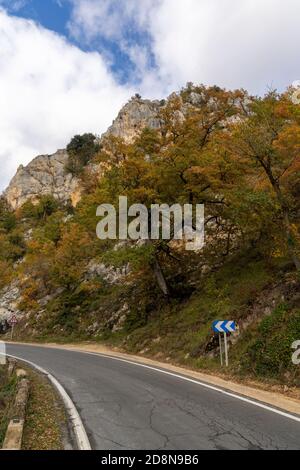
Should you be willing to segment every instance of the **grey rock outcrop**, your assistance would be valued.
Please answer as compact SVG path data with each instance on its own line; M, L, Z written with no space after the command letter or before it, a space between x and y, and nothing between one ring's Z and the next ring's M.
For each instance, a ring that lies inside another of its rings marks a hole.
M13 315L19 315L20 313L17 307L18 303L20 299L20 290L16 282L8 286L3 290L1 291L0 296L0 322L4 320L8 320Z
M86 279L91 279L97 276L101 277L108 283L112 285L114 284L118 284L124 281L125 278L130 274L131 270L130 266L131 265L127 264L121 267L107 266L103 263L96 263L98 262L93 260L88 264L86 275Z
M17 209L29 200L36 200L42 195L51 194L57 199L63 202L71 201L74 207L78 203L81 197L80 181L65 170L68 157L67 150L60 150L52 155L44 155L36 157L27 167L20 166L4 195L12 209ZM160 111L169 103L177 103L178 107L173 116L175 122L182 123L190 110L201 107L204 97L201 93L191 89L190 93L183 99L179 93L172 93L167 99L163 101L142 99L139 95L135 95L121 110L111 125L97 142L105 144L106 138L113 136L124 139L125 143L131 143L141 132L146 127L153 129L160 129L163 124ZM101 178L102 171L100 166L90 163L89 170ZM239 120L240 116L234 116L223 123L225 124ZM211 99L210 105L213 111L217 103ZM248 106L245 100L243 106Z
M160 101L144 100L137 96L135 96L123 107L112 125L102 137L105 137L111 135L122 138L128 143L132 142L145 127L156 129L160 128L161 124L158 114L162 105Z
M15 210L20 207L29 200L34 201L44 195L51 195L58 200L64 203L70 200L75 207L80 199L80 185L79 180L65 170L68 157L66 150L60 150L52 155L42 155L37 157L25 167L22 165L18 168L17 173L11 181L4 195L11 208ZM123 108L112 125L102 137L102 139L111 135L122 138L127 142L131 142L141 131L144 127L159 128L161 124L158 116L158 112L161 106L161 101L156 101L144 100L135 95Z
M51 195L58 200L62 202L66 202L70 200L76 203L76 198L78 198L79 184L77 179L65 171L68 155L65 150L58 150L55 154L38 156L30 163L25 167L22 165L18 168L17 173L11 181L4 195L12 209L16 209L22 206L26 201L31 200L33 201L43 195Z
M69 201L75 206L81 198L80 181L71 174L66 172L66 164L68 160L68 154L66 150L59 150L52 155L42 155L37 157L25 167L21 165L18 169L16 174L5 191L4 196L12 209L16 209L20 207L29 200L34 201L44 195L51 195L55 198L63 203ZM157 100L153 101L149 100L145 100L136 95L122 108L117 117L109 128L102 136L98 142L105 142L105 137L114 136L124 139L126 143L131 143L141 132L146 127L153 129L159 129L162 124L159 114L160 110L165 106L165 102ZM97 174L97 169L92 164L88 167ZM184 119L184 109L183 114L178 116L177 119Z

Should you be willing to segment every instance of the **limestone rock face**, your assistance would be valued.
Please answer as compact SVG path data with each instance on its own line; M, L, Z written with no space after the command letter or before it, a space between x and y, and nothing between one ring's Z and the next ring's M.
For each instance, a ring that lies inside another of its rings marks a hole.
M117 284L123 283L126 277L130 274L131 270L130 266L131 265L127 264L121 267L107 266L102 263L98 264L96 260L92 260L88 265L86 275L86 279L92 279L96 276L102 277L105 281L112 285Z
M77 198L79 186L78 180L70 174L66 173L65 168L69 154L64 150L60 150L52 155L44 155L36 157L31 163L25 167L21 165L18 169L16 174L12 180L4 195L12 209L16 209L20 207L28 200L34 200L44 195L51 195L58 200L62 202L66 202L72 200L73 196Z
M122 138L128 143L131 143L146 126L153 129L157 129L162 125L158 116L159 109L162 106L160 101L156 101L144 100L136 96L131 99L122 109L110 128L108 130L103 136L103 137L111 135Z
M55 154L38 156L26 167L20 166L4 195L11 208L15 210L29 200L35 201L42 195L50 195L62 202L71 202L75 207L81 198L81 189L80 180L72 175L67 173L65 169L68 158L67 150L59 150ZM167 103L173 100L179 101L179 109L174 112L174 121L183 122L189 109L201 107L203 96L193 91L184 101L179 94L174 93L168 97L167 101L154 101L143 99L138 95L134 96L121 110L112 124L99 140L99 143L105 143L106 138L110 136L121 138L127 143L132 143L145 127L158 130L163 124L160 117L160 111L165 107ZM92 162L89 166L89 170L102 175ZM231 120L240 119L235 116ZM211 107L215 105L212 100Z
M67 150L60 150L52 155L42 155L37 157L25 167L21 165L18 169L16 174L5 191L4 196L11 208L15 210L20 207L29 200L34 201L44 195L51 195L58 200L62 202L72 201L73 206L77 204L81 197L80 185L79 180L70 174L66 173L65 168L68 158ZM111 135L122 138L130 144L144 127L159 128L161 124L157 114L162 105L160 101L143 100L136 95L123 107L118 116L106 133L101 138Z
M20 290L16 282L12 284L3 289L0 294L0 323L4 320L8 320L13 315L21 315L17 307L18 303L20 299Z

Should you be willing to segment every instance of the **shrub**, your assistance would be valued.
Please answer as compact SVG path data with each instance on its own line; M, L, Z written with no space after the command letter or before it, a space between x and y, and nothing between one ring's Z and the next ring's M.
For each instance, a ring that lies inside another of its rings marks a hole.
M288 370L293 368L292 359L292 343L300 338L300 310L291 311L286 305L282 304L274 310L271 316L263 319L258 328L258 337L250 344L246 355L242 361L242 366L246 369L254 371L258 376L265 377L277 377L287 372Z
M86 133L86 134L74 136L71 141L67 146L67 150L69 157L68 162L66 166L66 170L74 175L79 175L82 171L84 167L88 164L100 148L99 144L95 142L97 137L90 133Z

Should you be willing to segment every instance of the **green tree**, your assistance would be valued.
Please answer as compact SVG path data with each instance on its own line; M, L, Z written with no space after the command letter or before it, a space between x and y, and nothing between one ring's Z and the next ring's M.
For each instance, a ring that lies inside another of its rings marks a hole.
M46 195L41 197L38 203L35 207L35 215L37 219L42 219L44 220L52 214L58 209L58 203L52 195Z
M82 171L84 167L88 164L99 150L100 149L99 145L96 141L96 137L90 133L86 133L86 134L74 136L70 142L67 147L67 151L69 156L67 165L66 167L67 171L75 175L79 175Z

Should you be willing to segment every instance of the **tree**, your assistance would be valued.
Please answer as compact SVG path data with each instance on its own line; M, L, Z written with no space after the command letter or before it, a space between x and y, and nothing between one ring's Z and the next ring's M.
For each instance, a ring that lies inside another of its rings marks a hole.
M54 198L54 197L50 195L46 195L41 197L38 203L35 207L35 215L37 219L42 219L44 220L56 211L58 207L58 203Z
M83 227L77 224L73 223L66 227L65 232L64 232L56 250L55 255L52 272L53 281L58 285L68 289L72 291L81 282L85 267L89 258L92 254L92 246L90 237Z
M257 99L251 106L251 113L247 120L236 126L231 143L231 151L242 159L247 161L256 168L262 170L261 174L257 176L261 181L262 185L265 181L265 188L271 187L280 208L287 247L290 257L298 271L300 270L300 261L298 253L299 247L296 230L292 223L293 204L289 190L289 180L299 177L300 163L300 125L294 117L293 106L286 98L271 91L264 99Z
M231 117L243 113L241 103L244 98L244 92L227 92L215 87L208 89L201 87L197 91L201 93L202 105L198 108L190 108L184 116L182 111L183 103L180 96L174 95L160 112L161 129L144 129L132 144L125 144L119 139L110 139L101 155L103 163L109 162L96 192L98 196L98 203L104 202L117 205L117 199L120 194L128 196L129 205L138 202L147 206L150 211L150 205L165 203L172 205L176 203L206 204L211 218L220 219L226 207L224 194L227 187L231 187L240 168L234 169L234 165L226 161L226 155L220 154L214 147L216 136L230 126L227 122ZM151 241L151 255L144 261L151 269L161 291L167 297L171 297L171 289L167 282L168 272L172 271L171 264L175 262L178 270L178 254L174 253L169 243L175 234L171 234L170 240ZM233 234L233 228L229 224L228 231Z
M69 156L68 161L66 168L67 171L75 175L80 175L83 169L92 159L99 150L100 148L99 144L96 141L96 137L90 133L86 133L86 134L74 136L70 142L67 147L67 151Z
M53 268L53 264L55 253L55 248L54 244L48 241L38 240L35 239L28 242L26 255L23 262L20 267L19 271L20 277L27 289L31 290L33 285L35 291L38 290L39 297L41 297L43 293L50 293L53 286L51 275Z
M13 269L10 262L4 260L4 261L0 259L0 290L1 290L12 280L13 276Z
M0 198L0 228L2 228L7 232L11 231L12 230L16 227L16 217L14 212L10 209L9 208L4 198Z

